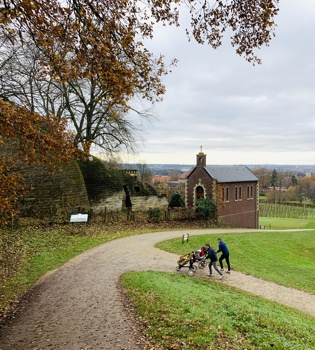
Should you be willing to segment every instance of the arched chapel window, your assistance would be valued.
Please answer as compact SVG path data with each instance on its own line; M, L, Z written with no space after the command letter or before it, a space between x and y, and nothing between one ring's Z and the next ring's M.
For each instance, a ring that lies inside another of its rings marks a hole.
M202 186L198 186L196 189L196 200L201 199L205 198L204 197L204 188Z

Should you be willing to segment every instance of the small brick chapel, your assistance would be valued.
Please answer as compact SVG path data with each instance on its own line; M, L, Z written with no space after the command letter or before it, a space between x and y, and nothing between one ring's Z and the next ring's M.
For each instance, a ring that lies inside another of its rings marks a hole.
M202 147L196 158L196 165L189 173L186 178L185 191L185 202L186 207L194 207L197 199L207 197L215 202L217 209L217 220L222 223L237 227L252 228L258 228L259 210L258 194L259 192L259 179L244 165L212 165L208 166L206 162L206 154L202 153Z

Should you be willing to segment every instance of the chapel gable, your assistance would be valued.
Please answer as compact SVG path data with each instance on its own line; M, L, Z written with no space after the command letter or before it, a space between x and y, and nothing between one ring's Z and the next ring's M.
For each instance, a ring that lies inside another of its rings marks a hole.
M203 151L201 146L200 152L196 156L196 165L187 176L186 182L185 201L186 207L195 207L197 200L201 198L208 198L217 204L217 220L223 223L234 226L241 227L258 228L258 178L244 165L207 165L206 155Z

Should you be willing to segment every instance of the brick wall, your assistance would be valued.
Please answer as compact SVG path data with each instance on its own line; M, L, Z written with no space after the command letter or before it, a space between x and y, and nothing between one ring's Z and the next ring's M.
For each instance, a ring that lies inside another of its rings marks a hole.
M237 227L258 228L258 195L257 182L253 182L217 184L209 175L203 167L198 165L190 174L189 177L186 181L185 190L185 203L186 207L194 207L197 199L196 196L196 187L201 186L204 192L204 197L207 197L216 203L218 210L218 220L223 223ZM223 198L223 188L226 192L227 187L229 192L229 199ZM237 197L235 194L235 188L237 188Z
M239 227L258 228L258 191L256 182L247 182L241 183L236 183L217 184L217 202L219 215L218 216L218 220L230 225ZM226 194L228 188L229 195L227 201Z
M197 166L194 171L190 174L189 179L186 183L185 196L185 203L186 207L194 207L196 200L195 196L196 192L195 190L197 186L199 186L203 187L204 191L204 195L212 200L214 199L213 190L213 181L203 167L199 167Z

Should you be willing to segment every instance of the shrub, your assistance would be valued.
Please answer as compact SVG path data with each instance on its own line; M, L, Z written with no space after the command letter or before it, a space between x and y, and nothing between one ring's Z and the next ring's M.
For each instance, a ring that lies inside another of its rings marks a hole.
M178 207L184 207L185 205L182 195L178 192L176 192L172 194L169 205L171 208Z
M149 220L156 220L154 221L159 222L160 217L162 214L162 210L159 208L151 208L153 209L149 209Z
M211 219L211 220L215 219L216 215L216 212L217 208L214 202L208 198L206 197L207 198L202 198L197 200L196 205L196 213L198 218L207 220Z

